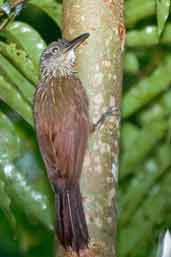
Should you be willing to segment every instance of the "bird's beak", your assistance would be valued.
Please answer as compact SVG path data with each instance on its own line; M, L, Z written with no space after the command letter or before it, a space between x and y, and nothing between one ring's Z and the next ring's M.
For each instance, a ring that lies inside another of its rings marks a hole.
M72 49L75 49L76 48L88 38L90 34L89 33L85 33L83 34L68 42L68 43L64 50L65 53Z

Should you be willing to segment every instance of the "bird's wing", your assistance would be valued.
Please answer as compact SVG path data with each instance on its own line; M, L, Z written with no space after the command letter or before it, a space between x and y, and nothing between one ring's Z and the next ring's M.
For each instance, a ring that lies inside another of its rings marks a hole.
M48 174L51 180L53 181L61 177L67 179L71 183L80 177L82 166L84 156L87 144L89 131L89 122L87 100L84 91L81 86L81 82L78 80L74 81L68 80L63 81L61 86L62 90L62 96L57 95L55 90L55 96L56 104L54 104L51 97L48 101L48 105L39 108L39 112L36 116L36 123L38 139L41 152L43 156L44 161L48 170ZM59 100L64 104L60 105ZM48 111L43 111L48 107ZM68 89L70 92L64 91ZM70 101L70 96L73 98ZM59 107L63 105L63 108ZM49 104L49 100L51 101Z
M68 113L68 116L63 124L55 124L54 133L54 141L52 142L52 146L56 154L56 157L58 162L60 166L61 174L70 178L71 179L77 177L79 177L81 172L83 160L87 144L88 138L88 130L89 130L87 118L83 113L76 114L74 113Z

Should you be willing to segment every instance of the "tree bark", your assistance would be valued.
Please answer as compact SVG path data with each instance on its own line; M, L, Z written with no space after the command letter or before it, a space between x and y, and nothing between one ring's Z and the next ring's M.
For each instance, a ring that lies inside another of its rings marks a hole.
M93 122L97 121L101 115L107 110L109 106L114 106L120 108L122 81L122 55L124 44L125 34L123 16L123 0L63 0L64 10L64 37L70 39L84 32L89 32L90 36L86 43L77 50L77 63L76 68L78 75L87 91L90 103L90 114ZM90 247L96 257L112 257L116 256L115 244L117 219L116 218L116 189L118 173L119 132L119 117L112 116L107 120L102 128L94 133L89 140L89 145L84 162L84 167L81 180L81 188L86 216L91 240ZM62 256L61 250L58 250L56 256Z

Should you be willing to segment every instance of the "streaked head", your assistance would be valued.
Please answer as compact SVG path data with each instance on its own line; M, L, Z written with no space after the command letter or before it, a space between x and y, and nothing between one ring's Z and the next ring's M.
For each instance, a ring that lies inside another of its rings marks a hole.
M76 48L88 38L89 34L90 33L85 33L81 35L70 41L63 39L53 42L49 45L47 49L44 50L41 56L41 62L40 60L41 70L41 75L42 79L45 78L50 77L54 77L67 76L72 74L73 64L74 66L75 60L75 54L74 52Z

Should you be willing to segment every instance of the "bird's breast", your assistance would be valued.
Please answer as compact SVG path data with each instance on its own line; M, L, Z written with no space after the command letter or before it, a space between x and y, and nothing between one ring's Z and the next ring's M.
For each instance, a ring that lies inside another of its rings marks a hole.
M44 121L46 120L47 123L52 122L62 121L66 117L75 113L75 116L81 113L85 113L88 117L88 99L84 89L81 83L78 79L67 78L65 79L52 79L45 85L41 85L37 90L35 97L35 115L37 119Z

